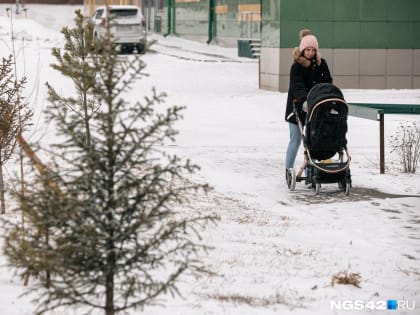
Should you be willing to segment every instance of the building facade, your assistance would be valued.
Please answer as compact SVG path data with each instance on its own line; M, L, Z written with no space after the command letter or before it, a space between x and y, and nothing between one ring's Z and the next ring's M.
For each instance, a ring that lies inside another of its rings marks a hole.
M334 78L334 83L343 88L394 89L420 89L420 18L420 0L415 0L262 0L262 41L260 71L260 88L279 91L287 91L289 83L289 72L292 61L292 49L299 44L299 29L308 28L318 37L321 55L326 59Z
M85 14L90 15L95 6L106 4L134 4L142 8L149 30L168 35L173 35L209 43L214 43L232 47L239 46L239 39L260 39L261 43L259 76L260 88L278 91L287 91L293 48L299 44L299 29L308 28L318 37L321 54L328 63L336 84L343 88L397 89L410 88L420 88L420 19L420 0L142 0L75 0L20 0L20 4L40 3L73 4L84 4ZM16 0L3 0L14 4Z
M159 21L159 30L166 35L171 34L200 41L213 42L234 47L241 38L261 38L260 73L260 88L287 92L290 66L293 61L292 49L299 44L299 29L308 28L318 37L322 56L327 60L336 84L343 88L399 89L406 88L420 88L420 21L420 0L166 0L160 8L153 11ZM147 0L152 5L158 0Z

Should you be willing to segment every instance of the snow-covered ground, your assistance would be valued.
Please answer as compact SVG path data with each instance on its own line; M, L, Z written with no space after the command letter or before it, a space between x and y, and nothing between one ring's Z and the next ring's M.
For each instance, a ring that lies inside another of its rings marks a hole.
M296 314L386 314L385 310L373 310L386 300L408 300L410 308L415 302L415 310L396 310L398 314L420 314L420 174L401 174L398 158L386 146L386 174L379 174L379 122L349 116L348 148L352 157L351 167L353 186L349 197L345 196L333 185L324 185L318 197L298 182L296 192L289 192L284 181L284 159L289 133L283 118L287 94L258 90L258 61L237 57L237 50L170 37L149 35L158 41L144 58L150 76L137 82L129 96L133 101L149 94L153 86L168 94L167 104L187 106L183 120L178 123L180 133L176 142L167 148L172 152L189 157L202 168L196 179L208 181L215 189L207 197L196 201L195 208L211 209L221 216L221 221L204 234L206 242L215 247L205 259L216 275L193 281L187 279L181 284L184 299L167 297L163 307L146 307L144 314L174 315L227 314L241 315ZM28 82L25 94L34 112L33 127L24 135L29 142L45 145L54 141L53 131L43 119L42 112L46 105L44 83L48 80L59 92L68 90L68 82L48 66L54 61L50 53L52 47L60 47L64 41L59 28L72 22L75 6L28 5L27 16L6 16L6 5L0 5L0 58L16 51L18 76L28 76ZM22 283L6 266L6 259L0 255L0 315L32 315L34 307L27 298L18 298L24 290ZM420 104L420 90L343 90L347 102L404 103ZM415 121L420 125L420 116L390 115L385 117L386 138L395 133L399 125ZM331 284L332 276L342 271L361 274L360 288L351 285ZM365 310L332 310L330 303L347 301L350 306L356 299L368 304ZM65 309L48 315L80 314L77 310ZM6 168L6 175L11 176L16 167L11 161ZM296 166L300 166L304 156L300 150ZM16 40L13 47L11 39L12 25Z

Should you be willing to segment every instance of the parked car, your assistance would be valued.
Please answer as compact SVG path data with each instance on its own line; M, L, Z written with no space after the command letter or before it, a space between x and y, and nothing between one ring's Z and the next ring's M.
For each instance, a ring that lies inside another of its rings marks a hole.
M92 17L92 21L94 25L93 33L95 38L105 37L107 33L107 22L109 17L110 31L117 46L122 52L132 52L136 49L138 53L143 53L145 49L145 39L146 41L145 33L144 20L139 7L131 5L110 5L108 8L108 14L105 6L99 7L96 9Z

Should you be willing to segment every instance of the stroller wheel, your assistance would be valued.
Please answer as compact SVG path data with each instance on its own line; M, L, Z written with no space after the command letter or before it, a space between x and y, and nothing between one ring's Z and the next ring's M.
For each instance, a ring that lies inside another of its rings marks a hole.
M294 191L296 186L296 174L294 169L292 168L290 168L286 170L286 178L288 187L290 191Z
M339 189L342 190L345 195L348 196L350 192L351 183L344 179L344 180L338 182Z
M348 196L350 192L350 188L351 186L350 182L347 182L346 180L345 187L343 189L345 195Z
M321 185L320 183L314 183L312 186L312 188L314 195L318 195L320 191Z

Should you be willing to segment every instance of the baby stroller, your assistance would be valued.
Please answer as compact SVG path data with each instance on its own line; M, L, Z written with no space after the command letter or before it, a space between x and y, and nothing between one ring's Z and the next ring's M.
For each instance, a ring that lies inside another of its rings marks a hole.
M321 83L314 86L309 92L307 96L307 111L305 127L298 117L298 124L302 137L304 149L304 161L302 166L296 174L293 168L287 170L286 177L289 190L295 190L296 182L305 181L305 185L310 185L314 193L318 195L322 184L327 183L338 183L339 188L346 195L350 193L351 181L350 169L349 167L351 158L348 152L346 139L347 127L348 106L340 89L333 84L325 83ZM295 115L299 117L296 108Z

